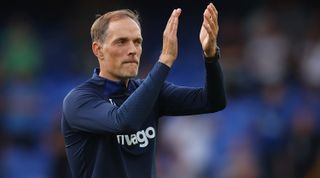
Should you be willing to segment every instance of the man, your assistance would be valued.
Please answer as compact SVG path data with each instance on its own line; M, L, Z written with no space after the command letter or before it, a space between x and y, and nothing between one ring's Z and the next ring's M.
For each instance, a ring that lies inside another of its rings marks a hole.
M93 24L91 30L93 53L97 56L100 68L95 69L93 77L71 91L64 100L63 107L62 130L64 135L66 151L72 175L77 178L83 177L104 178L148 178L155 177L155 156L158 118L163 115L184 115L206 113L219 111L225 107L225 96L222 75L218 61L219 53L216 42L218 30L217 12L213 4L209 4L204 12L204 18L200 33L200 40L203 50L206 67L206 85L202 88L191 88L176 86L165 81L167 75L177 56L178 47L177 42L177 32L179 17L182 9L174 9L163 33L163 48L159 60L144 80L137 80L131 79L137 75L142 47L142 39L140 25L137 15L129 10L120 10L107 13L97 19Z

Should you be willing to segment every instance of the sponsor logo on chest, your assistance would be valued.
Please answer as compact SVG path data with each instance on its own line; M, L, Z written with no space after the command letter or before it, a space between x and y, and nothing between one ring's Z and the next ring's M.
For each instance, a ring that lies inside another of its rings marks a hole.
M156 132L154 128L150 126L144 130L137 131L136 133L128 135L117 135L117 140L120 145L125 145L130 146L137 145L138 143L139 147L143 148L149 145L149 140L150 140L156 137Z

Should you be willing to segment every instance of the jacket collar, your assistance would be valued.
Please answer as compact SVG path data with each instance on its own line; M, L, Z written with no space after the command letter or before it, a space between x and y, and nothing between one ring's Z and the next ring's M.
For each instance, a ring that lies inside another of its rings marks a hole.
M130 91L132 87L131 80L129 80L128 87L127 89L126 86L120 81L114 81L104 78L100 76L99 77L100 69L101 68L95 68L91 79L93 80L91 81L97 85L102 86L104 86L104 95L110 96L113 95L118 95L123 94L129 89Z

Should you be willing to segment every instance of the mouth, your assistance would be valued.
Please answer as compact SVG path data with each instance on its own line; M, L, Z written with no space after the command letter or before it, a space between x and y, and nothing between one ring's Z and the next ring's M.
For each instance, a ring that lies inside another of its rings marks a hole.
M124 61L123 64L134 64L138 65L140 63L138 61L134 60L127 60L129 61Z

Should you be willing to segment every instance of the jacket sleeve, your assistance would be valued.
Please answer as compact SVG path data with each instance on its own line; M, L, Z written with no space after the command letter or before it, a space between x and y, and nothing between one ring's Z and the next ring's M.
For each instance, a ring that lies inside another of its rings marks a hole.
M220 56L218 53L216 56L211 59L205 59L211 62L205 62L206 74L206 82L203 88L195 88L178 86L170 83L165 83L162 91L160 96L161 112L162 115L173 115L171 116L184 115L199 114L216 112L221 110L225 108L226 104L226 97L224 88L223 75L220 65L218 60Z
M63 108L63 116L71 128L75 128L82 131L98 133L110 132L115 133L133 131L139 129L153 108L170 68L163 64L158 62L153 68L146 78L141 84L120 107L114 106L95 94L82 89L74 90L64 99Z

